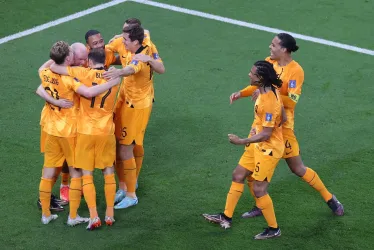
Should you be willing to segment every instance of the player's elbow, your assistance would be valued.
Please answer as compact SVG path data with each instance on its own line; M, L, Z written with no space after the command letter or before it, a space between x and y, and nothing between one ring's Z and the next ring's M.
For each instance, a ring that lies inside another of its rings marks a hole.
M263 133L263 137L262 135L263 139L263 141L266 141L270 139L271 135L271 133Z
M85 97L86 98L90 98L94 97L93 93L88 89L84 89L80 91L79 90L79 94Z
M164 74L165 72L165 68L163 64L161 65L157 68L157 72L155 69L156 73L160 74Z

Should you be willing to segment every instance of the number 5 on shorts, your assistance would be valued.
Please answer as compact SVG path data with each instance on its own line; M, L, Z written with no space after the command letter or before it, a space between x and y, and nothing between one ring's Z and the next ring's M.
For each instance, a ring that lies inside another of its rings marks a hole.
M255 172L259 172L259 171L260 165L259 167L260 162L258 162L255 167Z
M126 129L128 128L124 127L122 129L122 135L121 133L123 139L124 138L128 135L127 134Z

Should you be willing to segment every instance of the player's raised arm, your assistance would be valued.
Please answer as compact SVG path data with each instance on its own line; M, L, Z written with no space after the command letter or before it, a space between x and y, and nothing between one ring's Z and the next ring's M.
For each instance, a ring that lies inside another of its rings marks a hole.
M63 108L68 108L72 107L74 103L71 101L64 99L55 99L44 89L42 85L39 85L39 86L36 91L36 95L37 94L43 99L47 102L55 106Z
M63 65L59 65L55 63L52 63L50 66L50 70L55 73L62 75L66 75L67 76L69 75L68 71L68 67Z
M106 79L114 79L120 77L125 77L133 74L137 72L135 70L134 68L130 66L127 66L121 69L117 69L113 67L112 67L107 71L103 73L103 77Z
M91 98L101 94L106 91L118 84L120 83L122 79L120 78L115 78L103 84L97 85L90 87L84 86L86 85L81 85L76 89L76 93L77 93L87 98Z
M38 70L39 73L43 70L50 67L54 62L52 59L50 59L44 63Z
M149 64L155 72L161 74L165 73L165 68L162 61L158 60L158 54L153 54L153 58L150 56L143 54L136 54L133 58L134 60L138 60Z

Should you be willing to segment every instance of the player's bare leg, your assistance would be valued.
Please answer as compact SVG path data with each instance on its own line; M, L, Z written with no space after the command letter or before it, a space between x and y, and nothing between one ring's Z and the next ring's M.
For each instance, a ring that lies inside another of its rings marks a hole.
M119 147L119 158L124 170L124 178L127 188L126 197L119 203L113 208L117 209L121 209L136 205L138 203L138 199L136 195L136 164L133 152L134 146L134 144L128 145L122 145L122 143Z
M113 225L115 221L114 216L114 205L116 189L116 183L114 175L114 168L112 165L111 167L107 167L102 171L104 176L105 182L104 189L107 207L106 210L105 221L108 226L112 226Z
M73 167L69 167L69 172L71 177L71 181L69 189L70 204L69 205L69 214L68 218L67 225L71 226L75 226L79 224L85 223L89 221L89 220L90 219L81 217L78 215L78 211L80 204L81 200L82 184L82 173L81 169L78 169Z
M50 208L51 196L52 187L54 182L55 172L56 174L56 168L48 168L44 167L42 177L40 182L39 191L39 198L41 202L42 212L42 216L41 221L43 224L47 224L51 221L57 219L58 217L57 215L51 214Z
M324 184L321 180L317 173L313 170L309 168L304 165L300 155L285 159L291 171L296 175L300 177L312 187L317 191L318 191L329 207L335 215L342 216L344 213L344 209L343 205L339 202L335 196L328 191Z
M61 176L60 195L60 199L66 202L67 204L69 201L69 180L70 176L69 172L69 168L66 161L65 160L62 167Z

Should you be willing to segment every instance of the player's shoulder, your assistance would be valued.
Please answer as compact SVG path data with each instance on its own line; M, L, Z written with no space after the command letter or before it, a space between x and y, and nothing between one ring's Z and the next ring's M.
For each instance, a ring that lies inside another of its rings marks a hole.
M270 55L269 57L267 57L266 56L265 61L269 62L273 64L276 62L275 60L271 59Z
M304 71L302 67L301 66L297 61L293 60L290 64L290 65L293 70L293 71L297 72L304 73Z
M109 43L105 46L105 49L110 49L110 47L114 47L117 48L121 46L122 44L123 46L123 41L122 43L123 39L122 36L120 37L118 37L114 39Z

